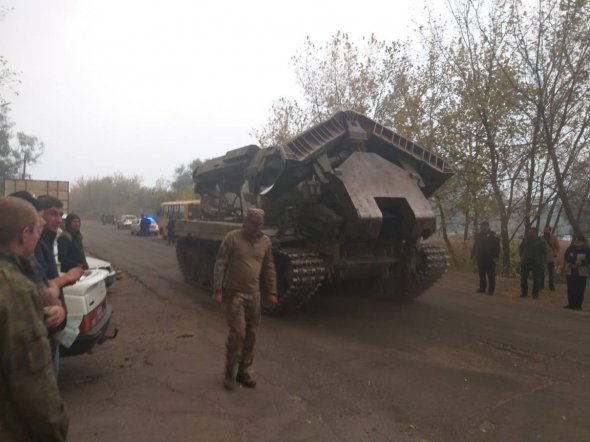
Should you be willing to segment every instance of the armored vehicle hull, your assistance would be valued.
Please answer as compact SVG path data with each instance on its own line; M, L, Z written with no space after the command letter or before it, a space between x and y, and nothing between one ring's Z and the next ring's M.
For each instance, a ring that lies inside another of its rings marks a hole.
M435 217L428 199L453 173L451 168L438 156L364 116L351 111L339 113L281 145L264 149L252 145L230 151L224 156L208 160L194 172L195 192L200 195L202 219L176 223L177 257L185 280L207 287L212 285L214 260L220 243L227 232L240 227L243 214L251 207L263 208L266 214L264 232L271 237L279 284L279 304L267 313L278 313L299 308L325 283L364 279L379 281L383 291L396 297L409 299L419 295L436 281L447 268L447 257L443 250L423 241L435 231Z

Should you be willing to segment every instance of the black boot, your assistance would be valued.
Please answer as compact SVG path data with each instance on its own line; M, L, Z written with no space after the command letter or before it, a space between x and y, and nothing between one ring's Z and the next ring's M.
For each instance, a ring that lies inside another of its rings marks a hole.
M226 365L225 377L224 375L223 385L226 390L231 391L235 388L235 382L236 378L235 373L235 366L228 365L227 367Z
M247 371L239 371L236 378L237 382L244 386L244 387L251 388L255 388L256 386L256 381L251 377Z

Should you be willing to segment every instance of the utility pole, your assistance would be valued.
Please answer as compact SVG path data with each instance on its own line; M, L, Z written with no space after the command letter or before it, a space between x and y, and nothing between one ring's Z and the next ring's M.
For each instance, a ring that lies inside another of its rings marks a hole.
M28 157L27 159L28 152L26 151L24 152L23 161L23 165L22 180L25 180L26 178L26 168Z

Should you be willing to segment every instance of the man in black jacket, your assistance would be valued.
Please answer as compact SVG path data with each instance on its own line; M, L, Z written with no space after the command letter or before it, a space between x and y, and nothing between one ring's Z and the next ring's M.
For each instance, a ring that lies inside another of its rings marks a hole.
M71 212L66 218L65 223L65 229L57 240L58 250L58 259L61 265L61 271L66 272L75 267L81 267L85 270L89 268L86 259L82 241L82 236L80 232L81 220L79 216Z
M40 212L45 223L43 231L35 249L35 256L40 266L42 272L47 278L51 282L57 285L60 289L60 293L59 297L63 306L65 307L65 302L62 287L75 283L83 275L83 269L79 267L72 268L65 273L60 275L57 269L53 246L62 220L63 208L63 203L56 198L49 196L40 196L37 200L40 206L44 209ZM59 372L59 344L55 338L50 339L53 361L57 376ZM56 330L60 330L65 327L66 319L64 319L63 324Z
M544 240L538 236L538 229L535 227L530 227L527 235L520 244L519 249L521 260L521 297L526 297L528 293L528 286L527 282L529 273L532 273L533 281L532 294L533 298L538 298L541 282L542 272L546 263L546 246Z
M485 293L487 288L488 295L493 295L495 290L496 262L499 256L500 248L499 241L495 233L489 229L489 221L483 221L480 225L480 230L475 237L474 245L470 255L476 258L479 274L479 288L476 293Z

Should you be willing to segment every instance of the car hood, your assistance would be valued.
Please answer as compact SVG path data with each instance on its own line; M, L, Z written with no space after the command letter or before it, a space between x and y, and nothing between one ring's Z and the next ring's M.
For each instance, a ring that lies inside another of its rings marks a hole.
M89 270L98 269L104 270L108 272L108 276L114 276L116 273L113 268L110 262L109 262L93 257L86 256L86 260L89 267Z

